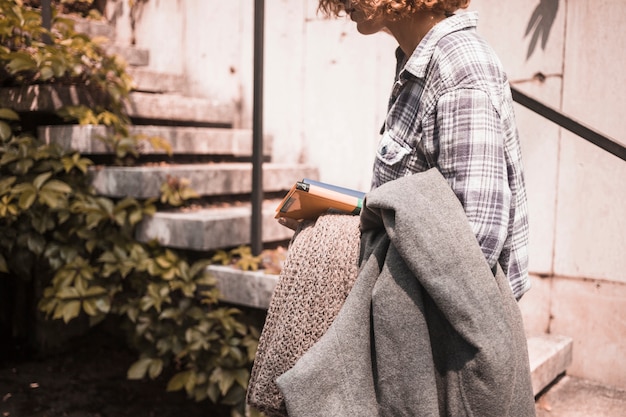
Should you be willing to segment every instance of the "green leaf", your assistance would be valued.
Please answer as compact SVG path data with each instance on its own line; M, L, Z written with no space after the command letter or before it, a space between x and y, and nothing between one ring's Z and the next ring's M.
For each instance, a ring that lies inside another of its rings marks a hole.
M220 393L219 388L217 384L209 384L207 391L207 394L209 398L213 403L217 403L219 399Z
M40 71L40 78L42 81L46 81L54 77L55 75L53 68L49 66L45 66L41 68L40 67L39 73Z
M56 293L57 298L64 299L62 300L69 299L73 299L81 297L77 289L73 287L64 287L66 288L62 288Z
M42 188L38 195L40 203L44 204L50 208L55 209L63 208L67 208L67 201L64 195L51 191Z
M5 258L1 253L0 256L0 272L5 273L9 273L9 269Z
M194 380L193 371L188 370L186 371L180 372L174 375L168 382L166 389L166 391L170 392L175 391L180 391L188 385L190 380Z
M65 323L67 323L80 314L81 306L81 302L77 300L74 300L67 303L62 309L63 313L63 319Z
M9 55L13 57L10 61L6 66L10 73L14 74L21 71L30 70L34 70L37 68L37 64L35 60L31 56L26 53L20 52L16 52Z
M30 208L35 201L37 196L37 193L34 187L26 189L20 196L19 201L19 203L18 201L19 206L22 210L26 210Z
M156 379L161 373L163 369L163 361L160 359L153 359L149 365L148 372L149 377L152 379Z
M12 137L12 132L11 128L9 124L3 121L0 121L0 138L2 141L6 141Z
M144 378L148 370L149 365L151 364L152 360L151 358L142 358L137 361L131 365L127 372L127 378L133 380L138 380Z
M228 391L233 385L235 381L235 376L233 372L222 368L218 367L211 373L210 381L218 384L219 389L222 396L226 395Z
M0 195L4 194L10 190L10 188L15 182L17 178L14 176L10 177L0 178Z
M19 116L14 110L7 108L0 108L0 119L8 120L17 121L19 120Z
M85 293L84 291L84 296L89 297L98 297L107 294L107 290L104 288L100 286L95 285L86 289Z
M69 185L62 181L53 179L44 184L41 188L43 190L53 191L59 193L63 193L68 194L72 192L72 188Z
M37 190L41 189L44 183L51 177L52 173L53 172L46 172L37 176L33 181L33 185Z
M96 305L96 300L92 299L85 299L87 300L83 300L82 305L83 311L88 315L93 317L99 314L99 312Z
M38 256L42 254L44 250L46 245L46 241L42 235L36 234L29 234L27 241L28 248L34 253Z

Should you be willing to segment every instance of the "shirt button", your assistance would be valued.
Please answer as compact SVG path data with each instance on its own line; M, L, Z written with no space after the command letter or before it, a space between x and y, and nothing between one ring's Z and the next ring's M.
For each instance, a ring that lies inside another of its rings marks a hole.
M380 151L381 155L385 155L387 152L387 147L386 145L382 147Z

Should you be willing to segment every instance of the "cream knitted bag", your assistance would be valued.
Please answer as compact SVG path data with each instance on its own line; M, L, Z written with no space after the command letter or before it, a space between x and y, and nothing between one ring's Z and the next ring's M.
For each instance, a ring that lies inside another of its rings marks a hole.
M287 416L284 400L275 382L276 378L293 366L296 362L328 329L341 308L358 274L358 264L360 237L358 216L335 214L327 214L319 217L315 222L307 222L301 225L292 238L286 260L272 297L260 339L247 393L247 403L271 417Z

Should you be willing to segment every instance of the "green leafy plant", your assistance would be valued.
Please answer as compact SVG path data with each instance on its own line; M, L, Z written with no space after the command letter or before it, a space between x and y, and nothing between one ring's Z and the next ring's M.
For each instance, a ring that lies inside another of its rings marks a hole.
M134 228L144 217L155 213L154 200L140 201L130 198L117 201L93 194L86 173L91 161L75 152L64 151L53 145L42 144L35 138L19 132L18 115L9 109L0 109L0 129L2 140L0 149L0 272L28 280L37 279L47 283L38 307L50 317L68 322L85 313L96 324L110 314L126 317L130 340L141 356L128 372L129 379L155 378L170 366L177 370L166 386L168 390L185 390L189 396L197 400L205 399L233 406L233 415L242 415L249 372L257 347L258 330L238 320L240 311L220 304L213 279L205 268L212 261L202 260L191 263L181 255L154 243L141 243L134 239Z
M197 198L200 196L190 187L190 181L185 178L180 178L168 176L166 181L161 185L160 190L161 194L160 201L171 206L177 207L183 205L186 200Z
M258 340L258 330L242 321L239 310L219 304L217 290L206 268L210 260L189 261L183 254L160 247L156 242L145 243L135 240L135 229L138 223L155 212L157 200L111 199L96 195L90 185L87 173L93 162L78 153L43 143L22 128L19 115L11 109L0 109L0 275L32 283L35 279L45 287L37 306L49 317L68 322L85 315L93 325L111 314L125 319L130 341L137 350L140 359L128 369L128 378L156 378L169 368L176 371L167 384L167 390L184 390L195 400L207 399L232 406L232 416L243 416L247 383ZM98 42L74 31L72 20L54 13L52 31L42 29L40 12L19 0L0 0L0 88L32 84L77 84L101 93L106 99L97 108L67 107L58 114L84 124L103 124L114 132L107 139L121 161L137 156L142 142L168 150L163 140L128 135L129 120L122 105L133 87L122 60L104 53ZM175 205L195 195L182 179L168 185L161 203ZM47 37L51 44L42 41Z

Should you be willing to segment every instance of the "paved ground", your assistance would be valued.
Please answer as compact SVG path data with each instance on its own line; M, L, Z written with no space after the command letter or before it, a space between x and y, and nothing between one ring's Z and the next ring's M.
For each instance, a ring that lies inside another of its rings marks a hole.
M565 376L537 400L537 417L626 417L626 391L604 386L590 381Z

